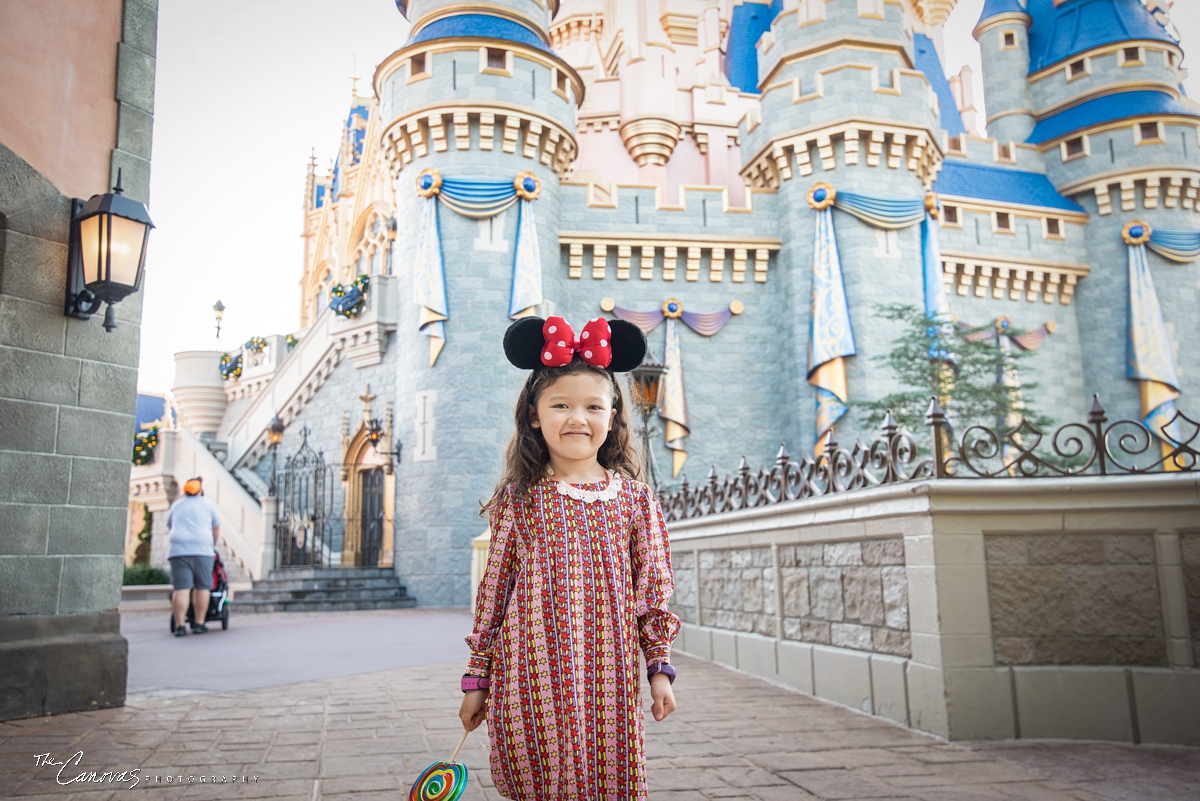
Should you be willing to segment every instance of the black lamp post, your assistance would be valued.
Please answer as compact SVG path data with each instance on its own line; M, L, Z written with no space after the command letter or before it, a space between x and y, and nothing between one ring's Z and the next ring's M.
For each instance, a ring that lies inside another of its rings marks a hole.
M641 418L641 426L638 432L647 464L647 471L650 485L656 490L661 486L658 470L651 441L659 432L659 427L650 425L650 419L660 405L663 391L663 378L668 369L655 358L652 351L648 350L641 364L630 372L630 388L633 402Z
M102 303L107 304L102 328L111 333L116 327L113 305L139 289L143 277L149 230L154 227L143 203L122 196L121 173L118 169L118 177L112 193L92 196L87 202L77 199L72 201L73 215L69 237L67 280L64 312L66 316L87 320L98 311Z
M271 481L269 487L269 496L274 497L277 492L277 478L276 474L277 460L277 448L282 439L284 429L284 425L276 414L269 423L267 431L272 457Z
M222 320L225 307L219 298L211 309L213 309L216 322L216 337L219 341Z

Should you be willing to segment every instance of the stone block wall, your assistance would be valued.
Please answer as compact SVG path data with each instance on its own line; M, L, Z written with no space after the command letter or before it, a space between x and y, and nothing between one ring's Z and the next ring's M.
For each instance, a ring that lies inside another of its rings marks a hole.
M1180 538L1184 577L1187 594L1188 621L1193 643L1195 664L1200 664L1200 532L1183 534Z
M757 634L789 641L836 646L853 650L907 657L911 655L904 545L901 538L777 546L777 555L768 547L682 551L673 556L676 586L671 608L685 622L727 631ZM699 590L696 594L698 563Z
M48 96L37 87L36 76L5 71L6 100L18 105L34 93L38 102L29 131L0 131L0 720L116 706L125 700L128 646L120 631L117 608L121 593L142 296L137 292L114 307L118 326L110 335L101 328L101 315L85 321L63 315L72 199L62 184L77 181L59 173L59 163L38 163L41 151L29 137L64 141L72 153L109 167L106 183L88 184L90 193L107 193L121 170L126 198L148 201L157 2L106 3L97 14L104 24L88 31L87 58L115 67L115 84L88 102L118 107L116 130L105 130L98 122L85 138L67 136L67 96ZM85 23L71 17L72 7L46 6L39 40L22 39L20 32L0 27L0 54L25 49L49 68L80 54L67 51Z
M1148 534L1021 536L990 535L985 537L989 592L996 664L1009 665L1130 665L1166 667L1167 663L1153 536Z

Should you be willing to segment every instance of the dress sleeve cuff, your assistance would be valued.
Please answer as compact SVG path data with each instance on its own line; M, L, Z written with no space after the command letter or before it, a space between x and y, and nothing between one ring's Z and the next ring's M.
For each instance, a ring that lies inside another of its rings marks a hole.
M490 676L491 658L484 655L472 654L468 662L467 671L467 675L479 677L486 677Z
M669 645L655 645L645 649L644 653L647 666L659 662L669 662L671 649Z

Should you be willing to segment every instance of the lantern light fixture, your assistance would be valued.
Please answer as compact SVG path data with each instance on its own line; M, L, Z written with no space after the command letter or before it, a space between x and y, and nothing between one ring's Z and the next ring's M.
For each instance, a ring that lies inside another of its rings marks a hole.
M223 318L223 314L225 307L219 298L218 299L212 308L214 312L214 316L216 321L216 336L218 340L220 337L220 331Z
M99 311L101 304L107 304L102 327L110 334L116 327L113 305L139 289L143 278L149 230L154 227L144 204L123 196L120 168L112 193L93 196L85 202L76 198L72 202L72 218L68 246L67 282L64 312L67 316L86 320Z

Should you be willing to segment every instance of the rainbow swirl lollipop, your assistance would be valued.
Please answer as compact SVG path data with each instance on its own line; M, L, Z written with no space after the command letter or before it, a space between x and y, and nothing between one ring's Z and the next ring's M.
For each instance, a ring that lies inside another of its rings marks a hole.
M464 732L463 736L451 757L451 762L438 761L431 764L422 772L410 791L407 801L457 801L464 793L467 785L468 773L466 766L453 761L466 738L468 732Z

